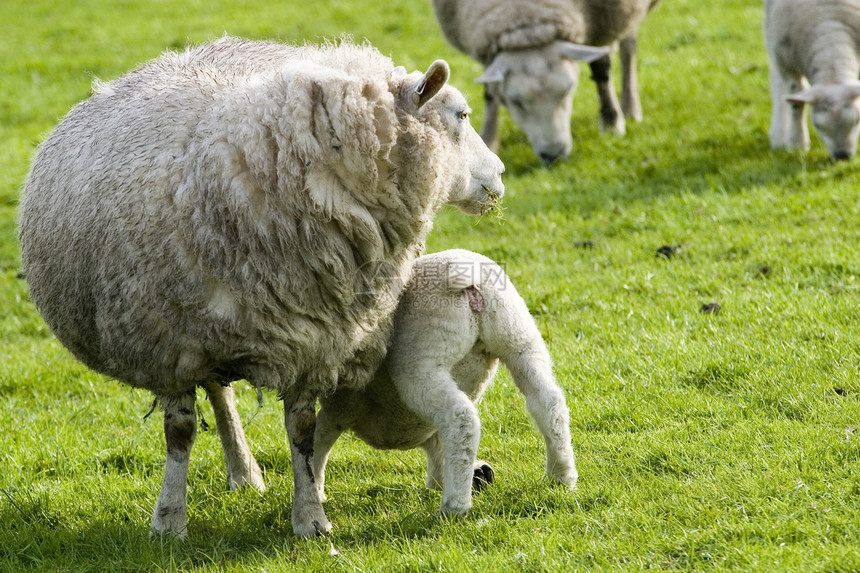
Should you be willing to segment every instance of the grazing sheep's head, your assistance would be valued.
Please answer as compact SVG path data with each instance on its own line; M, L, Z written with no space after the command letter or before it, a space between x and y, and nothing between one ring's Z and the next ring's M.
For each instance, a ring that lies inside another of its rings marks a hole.
M854 82L846 85L815 85L795 94L787 96L786 100L793 105L811 104L811 120L833 159L848 159L856 154L860 129L860 82Z
M445 171L451 176L451 183L448 190L447 203L456 206L466 214L480 214L493 210L504 192L501 176L504 171L504 164L486 145L469 122L469 115L471 110L462 94L456 89L446 84L450 74L448 63L442 60L436 60L423 75L417 73L407 76L409 101L404 104L413 115L425 118L439 128L440 134L446 141L447 150Z
M541 48L505 51L498 54L477 81L486 84L488 96L501 102L508 108L514 120L526 134L532 147L544 163L548 165L570 154L572 145L570 122L572 111L572 96L578 83L579 67L576 60L591 62L610 53L608 48L584 46L562 41L556 41Z

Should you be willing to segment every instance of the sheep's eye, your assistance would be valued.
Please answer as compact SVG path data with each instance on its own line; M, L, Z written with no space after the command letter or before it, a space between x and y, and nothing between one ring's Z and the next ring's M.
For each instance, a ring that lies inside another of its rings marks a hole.
M458 115L460 121L465 121L467 120L469 116L468 112L464 111L463 111L459 113L459 117Z

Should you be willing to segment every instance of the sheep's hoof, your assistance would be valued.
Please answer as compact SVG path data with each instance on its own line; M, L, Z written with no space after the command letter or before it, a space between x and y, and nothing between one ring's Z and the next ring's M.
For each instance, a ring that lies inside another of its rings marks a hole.
M478 462L474 470L472 485L473 490L477 493L482 491L486 487L494 481L494 471L490 465L484 462Z

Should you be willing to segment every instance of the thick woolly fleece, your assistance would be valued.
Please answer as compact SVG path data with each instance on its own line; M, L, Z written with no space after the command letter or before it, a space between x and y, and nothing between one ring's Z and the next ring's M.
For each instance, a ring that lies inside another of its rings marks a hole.
M634 32L648 11L658 0L533 0L521 2L506 0L433 0L436 16L445 37L455 47L487 66L499 52L541 47L558 40L593 46L607 45Z

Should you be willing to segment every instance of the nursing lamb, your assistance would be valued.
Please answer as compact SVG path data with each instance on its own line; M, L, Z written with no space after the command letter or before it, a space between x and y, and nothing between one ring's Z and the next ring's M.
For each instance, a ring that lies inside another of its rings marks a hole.
M833 159L846 159L855 156L860 135L860 21L860 4L855 0L765 0L764 34L769 63L770 90L772 101L772 118L769 135L772 148L808 148L810 143L807 122L807 103L812 108L812 122Z
M590 64L600 100L601 128L621 134L626 132L624 114L640 122L642 114L638 92L635 60L637 49L638 27L648 12L660 0L433 0L436 17L447 40L454 46L483 64L486 71L477 81L485 84L486 112L481 134L491 149L496 150L499 144L497 125L499 104L507 106L514 120L526 134L534 150L546 165L570 154L572 146L570 122L572 111L572 97L578 82L579 67L575 60L582 60ZM619 42L622 68L622 98L620 107L611 81L609 46Z
M239 378L280 393L294 470L293 530L303 537L330 529L311 475L316 399L320 394L365 383L386 351L394 305L441 204L450 201L469 214L489 210L502 193L502 164L469 125L467 101L447 83L449 66L436 60L425 73L407 73L371 47L344 43L302 47L227 38L180 53L169 53L96 90L92 97L73 108L39 149L24 189L19 213L22 257L32 299L57 338L92 369L154 393L162 406L167 453L163 485L152 516L152 531L186 535L186 485L190 450L196 434L195 386L203 386L213 404L231 486L265 487L238 420L230 384Z
M524 394L527 407L546 443L546 476L574 490L577 476L570 440L568 407L553 375L550 356L526 305L502 269L494 261L470 251L453 250L420 257L399 303L388 355L372 381L362 389L339 389L332 395L322 397L314 443L314 475L322 498L328 453L342 432L350 429L369 445L379 449L424 449L427 461L427 487L442 488L441 513L448 515L464 515L471 508L471 487L492 479L492 470L485 462L475 461L481 432L475 404L492 380L500 358L509 370L518 389Z

